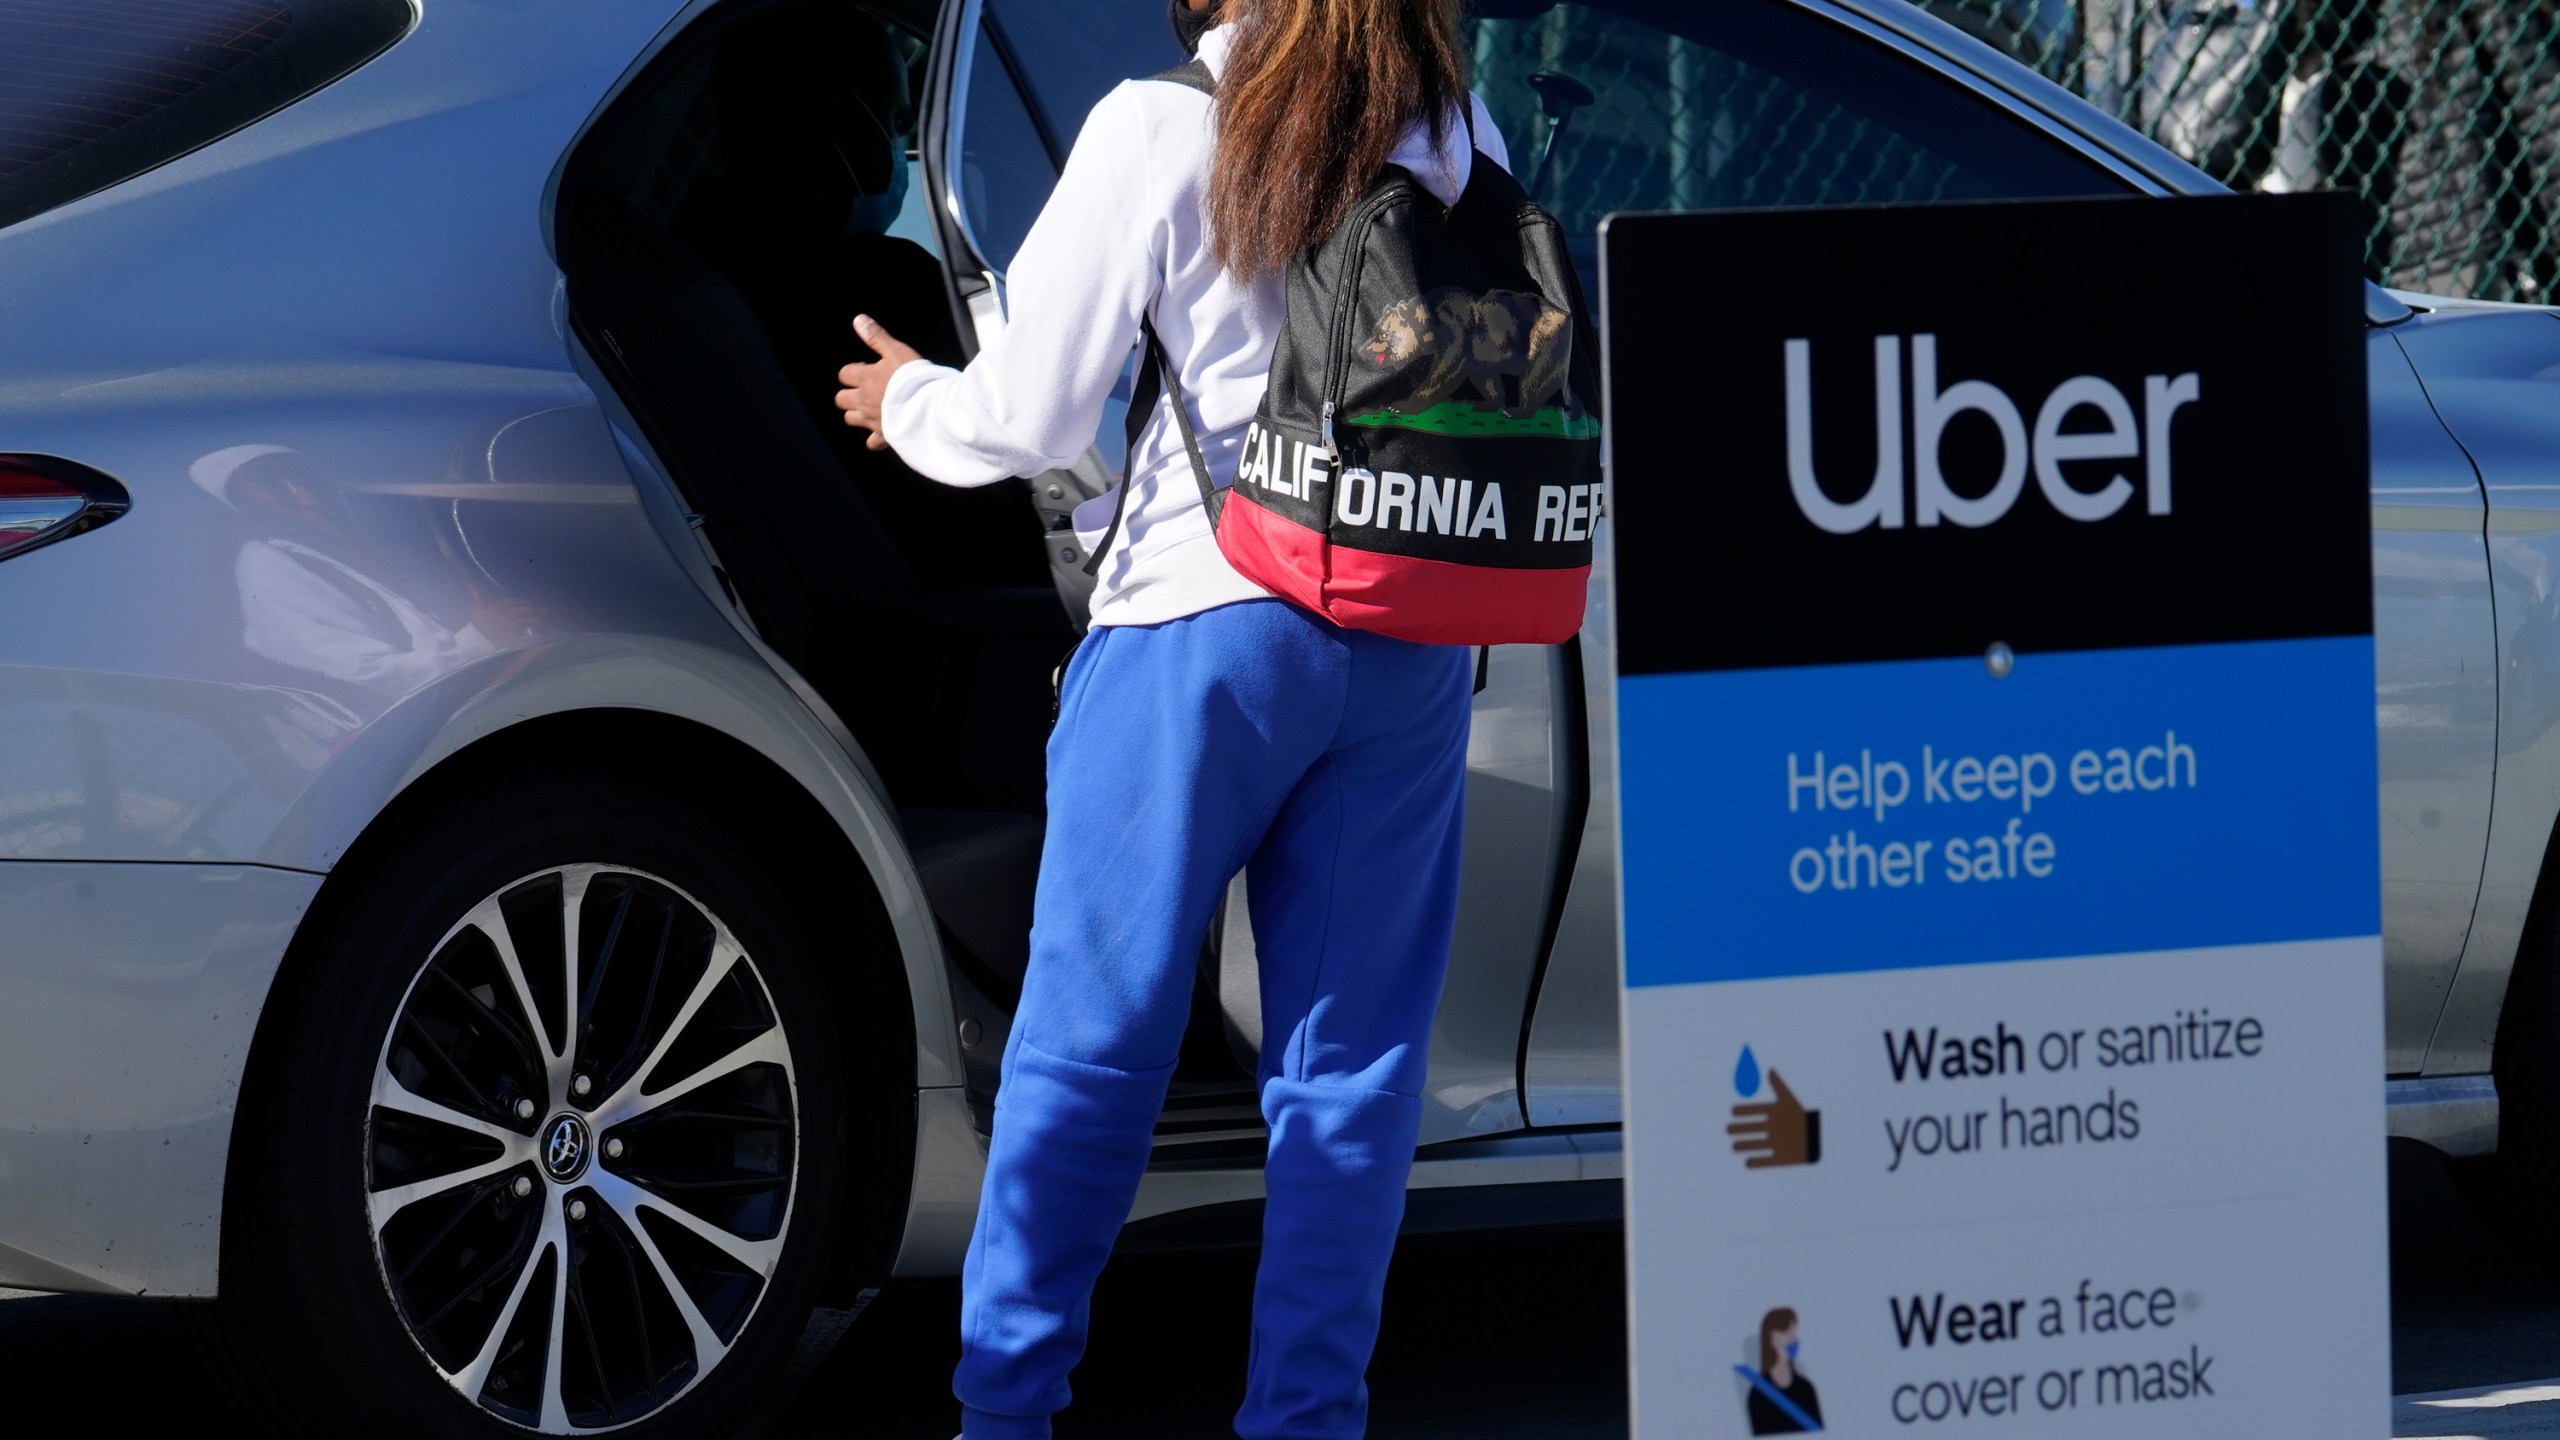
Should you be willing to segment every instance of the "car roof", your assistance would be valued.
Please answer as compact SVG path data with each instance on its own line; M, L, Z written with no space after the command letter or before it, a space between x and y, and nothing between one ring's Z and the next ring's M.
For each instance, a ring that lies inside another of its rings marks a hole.
M2227 194L2230 188L2171 150L2016 59L1958 27L1903 0L1787 0L1809 10L1844 13L1900 37L1970 73L1975 79L2036 109L2175 194Z

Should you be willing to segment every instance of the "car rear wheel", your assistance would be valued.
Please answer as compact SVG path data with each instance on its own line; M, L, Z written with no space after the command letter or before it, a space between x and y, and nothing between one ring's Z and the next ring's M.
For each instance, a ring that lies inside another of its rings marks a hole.
M222 1289L263 1394L314 1426L413 1424L420 1433L723 1433L769 1386L804 1326L840 1202L841 1086L810 947L750 853L707 814L641 787L597 778L510 786L373 855L305 926L262 1032L235 1157Z

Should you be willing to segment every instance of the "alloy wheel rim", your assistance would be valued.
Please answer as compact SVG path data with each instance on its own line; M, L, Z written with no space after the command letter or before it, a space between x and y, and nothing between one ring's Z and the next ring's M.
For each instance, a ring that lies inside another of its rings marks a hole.
M482 900L437 943L402 997L374 1068L365 1147L368 1224L381 1274L402 1325L448 1386L498 1419L541 1433L587 1433L624 1426L660 1412L719 1365L760 1304L784 1250L799 1169L796 1077L787 1037L759 970L718 917L670 882L630 868L584 863L530 874Z

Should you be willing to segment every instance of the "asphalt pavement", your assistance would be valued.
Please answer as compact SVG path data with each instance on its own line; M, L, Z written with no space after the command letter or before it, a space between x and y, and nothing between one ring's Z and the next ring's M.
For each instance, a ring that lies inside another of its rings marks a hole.
M1372 1379L1375 1440L1616 1440L1626 1434L1621 1236L1604 1229L1552 1234L1412 1239L1399 1254ZM2392 1163L2395 1435L2412 1437L2560 1435L2559 1274L2513 1242L2524 1222L2508 1211L2487 1165L2449 1162L2417 1146L2395 1146ZM1125 1256L1115 1261L1094 1301L1094 1347L1075 1378L1076 1404L1059 1422L1060 1440L1199 1440L1220 1435L1241 1394L1253 1257L1247 1252ZM226 1393L213 1345L214 1307L180 1303L143 1304L0 1291L0 1381L14 1392L114 1396L122 1434L177 1434L234 1426L255 1434L256 1410ZM861 1309L821 1311L802 1347L796 1388L759 1422L777 1439L949 1440L958 1427L946 1385L956 1349L957 1286L946 1282L890 1287Z
M1403 1247L1390 1279L1384 1330L1372 1369L1372 1437L1397 1440L1596 1440L1627 1435L1622 1238L1609 1229L1536 1236L1413 1239ZM1254 1257L1242 1251L1123 1257L1114 1261L1095 1297L1092 1347L1074 1379L1075 1403L1055 1427L1060 1440L1195 1440L1233 1433L1225 1427L1241 1399ZM947 1383L957 1355L957 1289L939 1285L884 1293L856 1319L771 1433L778 1437L860 1437L864 1440L949 1440L958 1426Z

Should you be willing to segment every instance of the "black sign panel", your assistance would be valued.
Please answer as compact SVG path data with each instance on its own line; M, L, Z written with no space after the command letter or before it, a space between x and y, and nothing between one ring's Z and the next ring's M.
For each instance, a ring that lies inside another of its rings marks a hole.
M1614 217L1605 226L1606 353L1621 670L1631 674L1967 655L2004 641L2020 653L2370 633L2371 589L2361 537L2368 527L2359 204L2343 194L2051 202ZM2268 578L2268 555L2296 551L2283 582Z

